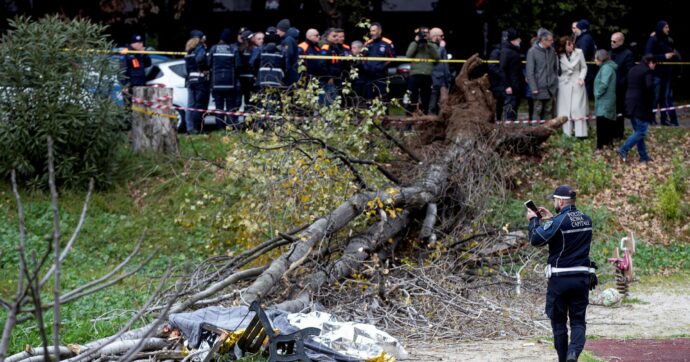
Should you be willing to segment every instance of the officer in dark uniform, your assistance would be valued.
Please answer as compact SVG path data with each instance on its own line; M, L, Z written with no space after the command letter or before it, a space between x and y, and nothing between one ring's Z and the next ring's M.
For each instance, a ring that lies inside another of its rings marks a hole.
M187 53L184 59L185 61L187 76L188 100L188 107L194 109L200 109L204 110L208 108L209 98L208 65L206 52L205 37L202 31L196 30L190 31L190 39L187 41L185 49ZM203 112L191 110L187 110L186 115L187 134L195 134L200 131L203 120Z
M585 346L586 327L585 318L589 292L598 284L594 272L595 265L590 261L589 255L592 236L592 219L578 210L575 205L576 194L570 186L564 185L557 188L552 196L555 210L558 214L554 216L546 209L540 206L538 215L528 208L527 215L529 222L529 237L531 245L539 247L549 244L548 264L545 271L548 281L545 312L551 321L555 347L560 362L575 362ZM567 327L568 315L570 319L571 338L569 344Z
M259 87L262 91L267 88L281 88L285 86L285 80L287 67L286 60L285 48L279 44L281 40L275 27L268 27L265 33L265 43L262 47L259 59L259 68L257 78Z
M125 71L124 76L126 77L122 81L122 83L125 87L130 89L135 86L142 86L146 85L146 74L145 69L151 65L151 59L149 55L145 54L132 54L128 51L141 51L145 50L142 36L138 34L134 34L131 38L130 44L121 52L120 60Z
M151 66L151 58L146 54L134 54L129 51L141 51L145 50L142 36L138 34L134 34L131 38L129 45L120 52L120 65L123 70L119 81L122 86L122 91L123 99L126 105L131 105L132 94L133 94L132 88L138 86L146 86L146 68ZM125 120L124 129L128 131L131 127L132 119L128 117Z
M211 90L215 105L217 110L224 111L236 110L240 105L240 99L238 77L236 76L240 61L239 50L235 44L231 44L232 40L230 29L224 29L220 36L220 42L210 48L208 55L208 64L211 75ZM236 117L216 114L216 123L217 129L224 129L226 125L237 126Z
M238 71L240 86L240 92L246 108L250 103L251 94L255 91L256 83L256 76L258 69L258 61L260 56L261 48L252 42L252 36L255 34L246 28L240 35L240 41L238 44L240 59L240 63Z
M319 96L319 103L323 105L329 105L335 100L342 85L341 77L342 75L344 62L336 58L342 54L342 50L338 42L338 34L337 29L329 28L323 33L326 41L320 48L320 55L325 56L330 56L331 59L320 60L321 66L321 72L324 76L320 78L320 87L324 90L324 94Z
M383 61L366 61L363 65L363 75L367 82L365 93L366 99L371 99L380 96L385 99L387 94L386 89L386 81L388 74L388 68L391 62ZM365 44L364 56L371 57L382 57L395 58L395 52L393 42L389 39L382 36L382 28L381 24L376 22L371 24L370 29L370 38Z

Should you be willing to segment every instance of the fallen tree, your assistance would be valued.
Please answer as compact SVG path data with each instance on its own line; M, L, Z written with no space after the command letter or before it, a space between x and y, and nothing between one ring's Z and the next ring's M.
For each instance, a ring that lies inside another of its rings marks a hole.
M505 333L519 334L520 327L532 330L543 327L520 308L520 304L530 304L530 300L506 302L498 297L539 286L541 282L522 277L522 272L535 254L523 252L528 243L518 234L511 234L496 226L478 224L490 195L501 194L504 184L499 154L506 152L533 152L564 123L565 119L554 119L538 127L516 128L497 127L493 120L495 107L487 76L472 77L481 62L475 55L464 66L455 81L455 87L443 101L440 117L424 119L425 125L408 144L381 127L382 111L374 125L398 151L401 158L393 166L357 155L353 155L332 140L314 135L311 126L313 118L263 132L272 137L272 145L247 145L262 150L292 149L314 160L338 161L357 189L330 211L290 231L276 232L277 236L237 255L214 257L199 265L194 272L171 286L144 310L158 314L158 322L171 313L213 304L248 304L256 300L289 311L325 308L342 317L378 324L407 338L434 337L458 338L491 336L497 333L495 326L500 326ZM93 350L122 340L113 354L129 356L142 355L139 351L160 348L155 325L128 339L117 336L88 344L91 356L77 354L74 360L91 360L104 355ZM380 180L371 183L363 171L378 173ZM285 112L294 112L296 102L283 102ZM307 147L317 147L316 156L309 153ZM305 179L294 177L296 184L306 183ZM464 326L473 326L464 333L459 332ZM329 114L320 114L321 118L329 121ZM118 349L131 344L137 348Z

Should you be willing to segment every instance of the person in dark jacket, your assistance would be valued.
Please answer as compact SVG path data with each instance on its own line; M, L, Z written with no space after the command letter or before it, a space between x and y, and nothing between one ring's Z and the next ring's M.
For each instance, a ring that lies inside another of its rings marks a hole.
M611 35L611 49L609 52L610 58L617 64L616 83L616 117L612 129L611 128L613 139L624 139L624 134L625 95L627 88L627 76L631 68L635 65L634 60L634 56L632 52L625 42L625 38L622 32L617 32Z
M494 120L502 120L503 112L503 108L505 100L505 90L504 86L503 75L500 69L500 56L502 47L507 41L506 31L503 30L500 43L493 46L488 59L493 62L488 64L488 73L491 91L494 96L496 104Z
M576 23L576 29L575 34L577 34L574 41L575 47L582 50L587 62L593 62L597 48L595 41L589 30L590 22L586 19L582 19ZM593 99L593 83L596 72L596 67L592 64L588 64L587 67L588 68L585 80L585 86L587 91L588 99Z
M324 92L319 98L319 103L325 105L329 105L334 101L338 94L338 89L342 86L341 78L343 70L343 66L344 62L335 58L341 55L341 49L338 43L338 29L330 28L323 33L326 41L320 48L320 55L333 57L329 59L320 60L320 71L323 75L320 79L320 85Z
M307 55L311 56L315 55L319 55L321 50L319 46L320 35L318 30L314 29L308 29L306 33L306 39L302 43L298 44L298 55ZM306 74L311 77L319 76L319 61L315 59L305 59L304 63L306 70Z
M586 343L586 311L589 301L589 291L596 287L598 281L594 272L596 267L589 258L593 233L593 226L591 218L575 207L576 193L569 185L560 185L552 195L554 208L557 214L553 215L546 208L538 207L539 215L530 209L526 210L529 223L529 240L532 246L541 247L548 245L548 259L545 271L548 282L545 307L545 311L551 322L554 344L560 362L576 362ZM570 344L568 338L568 318L570 323Z
M370 99L380 96L385 100L387 98L386 81L388 74L388 68L391 62L385 61L366 61L363 65L363 74L364 78L367 82L365 93L365 98ZM378 57L395 58L395 52L393 42L389 39L382 36L382 25L376 22L371 24L370 29L370 39L366 41L365 45L364 56L369 57Z
M238 70L240 63L240 58L239 51L236 45L232 43L231 31L225 28L220 35L220 42L209 49L208 56L208 62L210 73L211 92L216 106L216 110L226 112L238 109L241 103L239 89ZM225 129L226 125L237 127L236 117L231 117L226 114L216 114L216 123L217 129Z
M121 82L126 89L136 86L142 86L146 85L146 73L145 69L151 65L151 59L149 55L145 54L132 54L128 51L145 51L143 37L138 34L134 34L131 38L130 44L121 52L120 60L125 71L124 75L126 79L122 79Z
M626 163L628 153L633 146L637 145L640 162L646 162L651 161L646 148L645 139L649 125L654 117L653 109L654 93L654 79L653 72L656 66L657 60L653 54L648 54L643 57L641 62L633 67L628 74L628 87L625 100L626 108L626 114L630 117L634 132L621 147L618 151L619 157Z
M673 41L669 36L670 28L666 21L658 21L654 34L650 37L646 45L645 50L645 54L651 54L656 58L657 62L679 60L679 56L677 52L674 48ZM673 102L672 83L673 74L672 65L658 64L654 72L655 91L654 108L658 106L661 108L673 107ZM670 125L679 126L677 115L675 110L668 110L670 111L660 112L660 121L662 125ZM651 121L656 124L656 116Z
M447 62L439 62L434 65L432 73L432 87L429 110L431 114L439 114L440 108L439 104L444 87L446 93L451 86L451 75L449 65ZM444 34L442 28L432 28L429 32L430 40L438 46L441 60L448 59L448 54L446 48L446 43L444 39Z
M289 19L280 20L276 26L277 33L281 40L280 45L284 51L286 66L284 81L285 86L289 86L295 83L299 79L298 66L298 48L296 40L289 34L294 34L294 31L289 31L291 27Z
M504 92L505 92L504 110L505 116L501 115L505 120L512 121L516 121L518 109L524 90L525 80L521 61L520 50L521 39L519 33L513 28L507 29L507 40L502 46L499 63Z
M185 49L187 53L184 58L186 67L187 77L186 81L188 90L188 107L194 109L207 109L209 100L208 65L206 53L205 36L202 31L196 30L190 31L190 39L187 41ZM188 134L195 134L200 132L203 121L202 116L203 112L188 110L186 113L186 129Z
M240 85L240 91L245 107L250 104L251 94L255 91L256 85L256 77L258 70L258 61L260 57L261 48L252 41L254 33L248 29L245 29L240 36L240 41L238 44L238 48L240 60L238 67L238 73Z

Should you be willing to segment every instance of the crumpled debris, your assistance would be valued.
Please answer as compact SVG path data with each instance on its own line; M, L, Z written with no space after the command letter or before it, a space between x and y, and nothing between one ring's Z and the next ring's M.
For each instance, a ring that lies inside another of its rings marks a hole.
M408 353L397 339L369 324L349 322L340 322L333 316L328 313L320 312L312 312L307 314L299 313L288 314L287 318L289 323L301 329L311 327L321 328L321 333L318 337L314 337L314 340L341 353L352 357L379 362L401 360L408 358Z
M617 289L613 288L608 288L601 292L598 296L594 296L592 299L592 304L597 304L607 306L612 306L622 301L623 297L624 297Z

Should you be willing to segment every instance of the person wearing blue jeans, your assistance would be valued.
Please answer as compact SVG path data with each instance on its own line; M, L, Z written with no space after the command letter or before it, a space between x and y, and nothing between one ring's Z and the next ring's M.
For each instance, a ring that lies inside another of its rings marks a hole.
M626 163L628 153L633 146L637 145L640 162L646 162L651 161L646 148L645 139L649 125L654 118L653 104L654 98L654 86L653 71L656 66L657 61L652 54L648 54L643 57L641 62L633 67L628 74L628 87L625 100L626 114L630 117L634 132L626 141L618 151L619 157Z
M640 162L646 162L651 160L647 152L645 140L651 121L640 120L636 118L632 118L631 121L634 132L626 141L620 149L619 152L623 160L627 160L627 154L636 144L640 160Z

